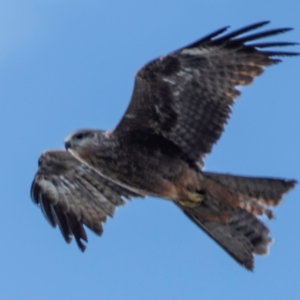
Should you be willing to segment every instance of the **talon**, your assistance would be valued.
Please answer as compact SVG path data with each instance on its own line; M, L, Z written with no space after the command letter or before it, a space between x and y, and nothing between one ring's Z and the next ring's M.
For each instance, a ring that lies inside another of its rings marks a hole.
M187 199L178 200L178 201L182 206L190 208L194 208L200 205L201 203L204 199L204 194L193 192L187 192Z

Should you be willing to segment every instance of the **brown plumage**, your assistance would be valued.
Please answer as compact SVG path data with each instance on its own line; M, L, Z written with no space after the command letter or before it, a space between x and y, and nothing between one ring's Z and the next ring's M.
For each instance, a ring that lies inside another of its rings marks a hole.
M107 216L113 217L116 207L125 203L122 197L129 199L140 195L124 188L104 178L91 168L77 160L69 152L62 150L54 150L44 152L39 159L39 169L35 176L31 191L31 198L40 205L43 213L46 218L52 226L58 225L66 241L70 243L74 234L77 243L81 250L85 250L85 246L80 239L87 241L87 237L84 229L83 224L87 226L97 234L101 235L103 230L101 223L106 221Z
M240 93L237 88L251 83L255 77L261 74L266 66L275 64L281 61L273 57L298 55L299 53L263 50L269 47L295 45L287 42L249 43L251 41L285 32L291 28L283 28L247 35L242 35L269 22L261 22L224 35L220 35L228 28L223 28L188 46L148 63L136 75L133 95L127 111L114 131L80 130L70 135L64 142L68 151L45 151L40 158L39 169L32 184L31 195L34 201L40 205L46 217L53 226L58 224L66 241L69 243L73 234L81 250L86 249L81 240L88 241L83 224L100 235L107 216L112 216L116 207L124 203L123 198L152 195L173 201L186 215L209 235L237 261L248 269L253 269L253 254L266 254L271 240L268 229L257 216L264 215L273 219L271 208L279 204L282 196L294 186L296 182L291 180L245 177L212 173L202 171L203 159L219 138L229 117L234 100Z

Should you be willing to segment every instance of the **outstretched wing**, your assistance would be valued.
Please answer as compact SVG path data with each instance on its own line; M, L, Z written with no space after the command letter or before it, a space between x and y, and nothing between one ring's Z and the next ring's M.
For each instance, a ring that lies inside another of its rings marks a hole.
M123 197L130 199L131 197L140 196L108 180L86 165L80 162L69 153L63 150L45 151L39 158L39 168L36 174L31 187L31 199L40 206L44 215L51 225L55 227L58 225L63 236L67 243L71 243L73 234L79 247L83 252L86 248L82 240L87 242L87 236L83 224L99 235L103 234L102 223L105 222L108 216L113 217L116 207L124 204Z
M138 132L135 136L152 135L160 135L175 145L174 149L180 149L182 155L187 159L201 166L204 155L210 152L213 145L219 138L229 117L234 100L240 93L237 88L251 83L254 78L263 72L263 67L277 63L281 60L272 58L278 56L287 56L298 55L298 53L277 51L261 50L270 47L294 45L294 43L280 42L274 42L247 44L251 41L289 31L290 27L266 31L241 37L241 35L264 25L269 22L260 22L219 37L228 27L223 28L186 47L148 63L136 74L134 90L130 104L123 118L113 133L123 137ZM135 144L139 141L135 138Z

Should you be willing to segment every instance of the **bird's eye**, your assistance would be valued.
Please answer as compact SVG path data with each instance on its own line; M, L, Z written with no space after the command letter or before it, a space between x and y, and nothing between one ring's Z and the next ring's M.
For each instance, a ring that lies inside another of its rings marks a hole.
M83 138L84 137L83 133L79 133L76 135L76 139L80 139L79 140Z

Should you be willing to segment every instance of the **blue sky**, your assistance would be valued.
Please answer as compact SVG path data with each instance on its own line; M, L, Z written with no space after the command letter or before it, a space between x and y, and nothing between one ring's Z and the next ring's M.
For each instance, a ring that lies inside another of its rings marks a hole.
M248 272L235 263L224 251L194 225L171 203L151 198L135 200L118 210L113 220L107 222L103 236L99 238L89 231L88 248L83 255L73 243L66 245L58 230L50 227L38 207L32 204L29 195L30 184L37 168L37 159L44 149L62 147L64 138L77 128L113 128L124 113L130 99L135 72L150 60L187 44L218 28L229 25L235 28L263 20L273 21L267 28L294 27L294 31L272 39L300 42L300 2L296 0L261 1L213 0L144 0L76 1L58 0L1 0L0 5L0 93L1 97L0 124L2 141L0 160L0 222L2 241L0 256L1 299L245 299L298 299L300 291L300 217L300 191L299 187L287 195L282 205L275 210L276 220L268 223L275 241L268 257L257 257L254 273ZM207 170L245 175L279 177L300 179L300 141L299 137L300 123L300 57L285 58L282 64L270 68L249 87L243 89L243 94L234 107L232 116L224 134L205 161ZM300 51L300 47L291 47L291 51Z

